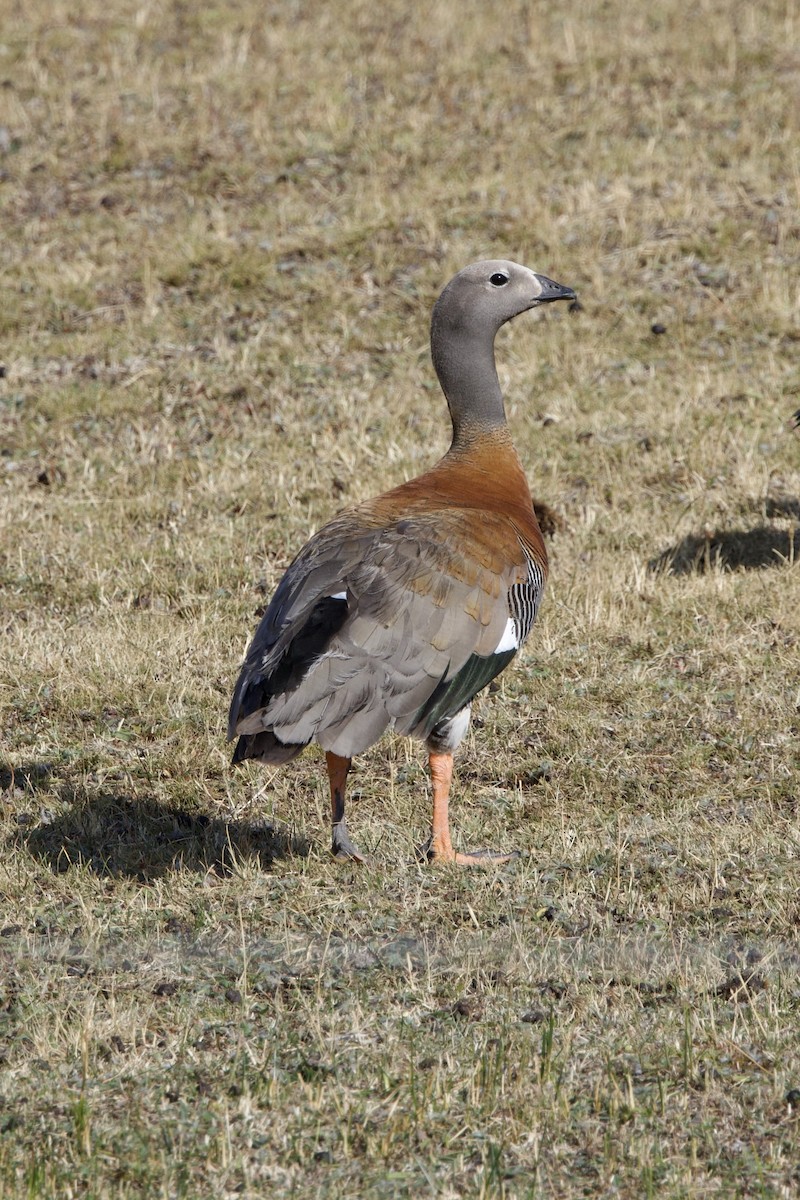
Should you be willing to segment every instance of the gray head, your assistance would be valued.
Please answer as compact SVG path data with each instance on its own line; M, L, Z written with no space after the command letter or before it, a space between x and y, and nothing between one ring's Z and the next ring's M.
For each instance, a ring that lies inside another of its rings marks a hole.
M492 335L508 320L540 304L561 299L575 299L575 292L519 264L504 260L486 260L466 266L452 278L440 295L433 309L433 327L442 331L473 330L480 333L490 328Z
M494 363L494 338L500 327L512 318L543 303L576 298L573 290L514 262L503 260L486 260L466 266L445 287L432 310L431 345L433 362L450 408L456 442L461 431L490 428L505 424L505 415Z

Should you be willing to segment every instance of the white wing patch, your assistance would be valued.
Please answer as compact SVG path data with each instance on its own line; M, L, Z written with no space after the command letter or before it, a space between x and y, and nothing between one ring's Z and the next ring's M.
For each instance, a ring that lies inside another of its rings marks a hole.
M457 748L463 739L469 726L472 706L468 704L452 717L436 725L428 737L427 742L429 749L441 753L453 753Z
M493 653L498 654L511 650L515 650L519 648L520 643L515 619L509 616L501 638Z
M342 590L341 592L334 594L329 597L330 599L339 600L347 600L347 592Z

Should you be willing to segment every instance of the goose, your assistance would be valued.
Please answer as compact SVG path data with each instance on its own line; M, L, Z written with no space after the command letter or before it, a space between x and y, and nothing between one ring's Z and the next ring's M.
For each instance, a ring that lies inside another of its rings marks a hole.
M371 748L388 729L426 742L433 795L432 829L423 851L427 860L468 866L507 862L512 854L485 850L457 853L452 844L448 814L454 754L468 730L472 699L510 664L528 637L540 604L549 566L525 475L509 434L494 353L495 336L504 323L541 304L575 299L575 291L510 260L484 260L465 267L450 280L432 308L431 355L452 421L452 443L443 458L424 474L338 513L308 541L285 572L250 644L231 702L228 736L237 740L233 759L285 765L312 742L324 750L331 796L332 854L341 861L366 861L349 834L345 820L346 782L353 758Z

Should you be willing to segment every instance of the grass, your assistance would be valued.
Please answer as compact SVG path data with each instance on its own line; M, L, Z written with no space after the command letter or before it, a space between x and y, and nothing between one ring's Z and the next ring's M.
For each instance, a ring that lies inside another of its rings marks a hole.
M800 1056L797 922L800 448L789 417L800 403L797 12L792 0L562 6L456 4L181 4L36 1L5 12L0 49L0 202L3 226L0 410L0 708L4 733L0 783L0 1197L579 1197L788 1197L798 1190ZM350 828L377 865L360 871L329 862L325 776L317 753L286 770L231 769L224 734L227 700L257 614L295 550L337 508L418 472L447 447L446 413L426 354L429 309L442 284L468 260L508 255L577 288L583 309L521 318L498 339L512 430L536 494L561 515L546 603L526 654L479 703L459 764L452 820L457 844L517 845L523 856L509 868L475 875L414 865L431 807L420 747L388 738L356 764Z

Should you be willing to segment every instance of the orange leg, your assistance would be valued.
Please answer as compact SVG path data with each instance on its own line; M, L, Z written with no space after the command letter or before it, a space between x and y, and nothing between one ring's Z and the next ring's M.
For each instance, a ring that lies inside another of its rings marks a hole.
M448 753L432 753L428 755L433 791L433 803L432 834L428 850L428 858L438 861L456 861L456 855L452 846L449 828L449 795L453 770L453 755Z
M453 755L448 753L429 752L429 764L433 788L433 805L432 834L427 847L427 858L432 861L441 862L453 862L460 865L473 866L505 863L516 857L516 853L498 853L484 850L466 854L456 853L453 848L449 828L449 798L453 769Z
M345 789L347 776L351 765L351 759L339 756L330 752L325 753L331 795L332 817L332 843L331 852L337 860L364 863L368 861L351 840L345 823Z

